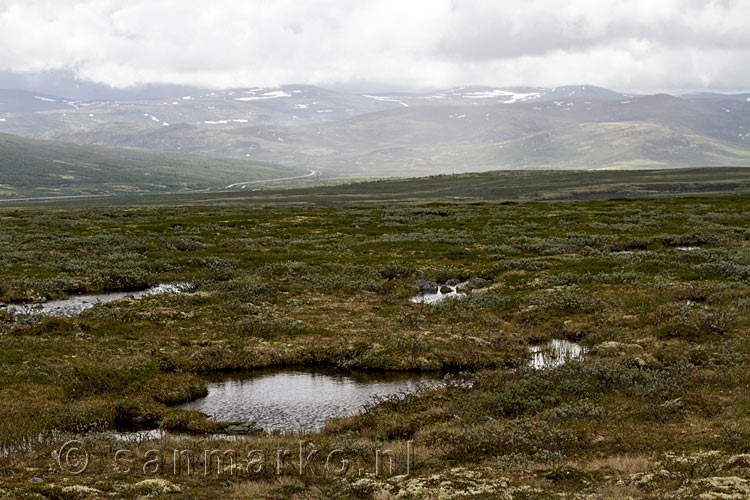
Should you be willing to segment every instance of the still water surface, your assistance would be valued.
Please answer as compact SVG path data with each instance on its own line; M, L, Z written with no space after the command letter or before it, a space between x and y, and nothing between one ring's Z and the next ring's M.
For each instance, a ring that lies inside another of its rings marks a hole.
M201 411L217 420L230 421L253 421L267 431L320 430L329 418L355 415L376 396L384 397L415 392L421 388L440 385L440 374L368 373L339 373L326 371L276 370L254 372L248 376L241 376L208 382L208 396L185 404L180 408Z

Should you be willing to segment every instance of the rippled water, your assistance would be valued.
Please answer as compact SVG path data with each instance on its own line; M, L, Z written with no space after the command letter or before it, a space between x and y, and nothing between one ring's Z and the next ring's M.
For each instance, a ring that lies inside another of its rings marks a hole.
M185 283L175 283L173 284L161 284L142 291L134 292L116 292L104 294L75 296L60 300L55 300L42 303L23 305L13 305L7 306L7 311L14 315L36 315L56 317L73 317L85 310L100 304L108 303L128 297L137 299L143 297L168 293L179 293L189 288L191 284Z
M544 369L557 367L571 360L583 357L587 353L588 349L582 345L565 340L553 339L546 344L530 347L532 358L529 364L533 369Z
M246 378L231 378L208 383L208 396L179 406L180 408L200 411L218 420L229 421L253 421L267 431L320 430L328 419L358 414L375 396L386 396L414 392L425 386L439 385L439 376L427 374L341 373L277 370L273 371L261 371Z

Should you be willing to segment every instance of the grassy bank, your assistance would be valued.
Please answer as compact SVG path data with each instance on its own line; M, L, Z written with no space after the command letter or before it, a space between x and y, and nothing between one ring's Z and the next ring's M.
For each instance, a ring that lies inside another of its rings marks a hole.
M0 213L0 302L24 302L114 290L133 290L164 282L193 282L192 291L100 305L72 319L15 318L0 312L0 440L5 447L52 430L82 433L95 462L79 477L61 473L51 453L60 441L0 459L0 498L137 497L173 489L172 498L438 498L494 498L548 498L559 492L570 498L655 498L747 493L750 449L749 301L750 259L750 196L730 197L508 204L464 204L296 206L154 207ZM106 431L133 424L201 432L214 431L216 423L169 406L204 393L203 373L291 365L373 370L469 372L474 386L458 384L402 400L383 401L364 415L332 422L322 433L302 436L323 450L346 449L354 471L342 478L311 472L278 475L270 465L255 475L174 475L118 472L114 451L125 446L139 465L148 448L201 450L208 446L246 456L249 450L287 448L295 452L300 436L257 436L235 444L203 438L172 438L154 443L117 443ZM587 359L542 373L526 370L527 346L551 338L569 338L592 347ZM467 298L431 306L409 302L419 277L441 282L451 278L471 279L474 288ZM408 440L413 440L418 460L408 479L370 476L375 449L393 448L400 457ZM167 483L140 483L155 476Z

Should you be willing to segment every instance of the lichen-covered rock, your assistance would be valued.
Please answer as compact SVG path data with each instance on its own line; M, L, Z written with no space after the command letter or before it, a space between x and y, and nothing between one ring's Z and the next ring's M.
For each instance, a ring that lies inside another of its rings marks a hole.
M180 487L164 479L146 479L133 485L133 488L139 491L161 494L168 493L177 493L181 491Z
M740 468L750 468L750 454L741 454L737 455L734 455L726 459L723 465L723 469Z
M386 480L373 477L366 477L358 480L351 485L353 491L361 495L366 495L379 500L415 500L419 499L440 500L449 500L463 498L483 498L488 497L513 499L514 495L523 492L527 494L539 493L539 491L527 486L511 487L508 479L497 476L495 472L489 469L469 469L457 467L452 469L424 477L395 476Z
M74 485L70 486L62 487L62 492L68 495L71 495L77 498L85 498L93 495L97 495L102 493L101 491L95 488L82 485Z
M624 363L628 366L640 368L658 368L662 366L660 362L652 355L644 352L638 356L626 359Z
M743 500L750 499L750 484L746 479L734 476L729 477L710 477L700 481L700 485L709 489L710 491L700 494L698 498L709 500L720 499Z

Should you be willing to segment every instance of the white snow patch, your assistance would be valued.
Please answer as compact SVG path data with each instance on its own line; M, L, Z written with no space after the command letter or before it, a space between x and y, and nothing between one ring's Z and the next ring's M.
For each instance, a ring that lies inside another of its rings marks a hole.
M160 122L160 120L154 116L151 116L151 120L158 122Z
M293 90L292 93L298 94L303 92L300 90Z
M233 119L230 121L234 122L241 123L246 123L249 121L246 119Z
M517 93L510 91L499 89L495 89L490 91L482 91L460 94L462 98L473 99L485 99L502 97L507 99L502 102L510 104L520 101L539 98L541 94L537 92L525 93Z
M261 100L278 98L285 97L291 97L291 94L287 93L283 91L271 91L262 94L258 96L248 97L234 98L234 100L241 101L246 101Z
M620 104L628 104L633 102L630 100L626 100L624 101L620 101Z
M173 101L172 103L173 105L177 105L179 103L177 101Z
M49 102L58 102L54 99L48 98L40 96L34 96L34 98L42 101Z
M385 102L390 102L397 103L404 107L409 107L409 105L401 100L398 99L394 97L383 96L363 95L363 97L365 97Z
M226 124L229 122L226 120L220 120L216 121L205 121L202 123L211 125L216 124Z
M294 107L292 108L297 109L307 109L308 107L308 105L306 104L296 104L292 106Z
M323 109L321 110L317 110L318 113L331 113L334 111L330 109Z
M185 100L189 100L193 98L190 96L185 96L180 99Z
M168 126L171 125L167 122L163 122L162 125L164 126Z
M290 94L280 90L279 91L275 91L267 92L261 95L271 98L286 97L291 97L291 95Z
M90 114L87 116L91 117L94 117L94 114Z
M6 122L6 119L4 118L0 118L0 122Z

